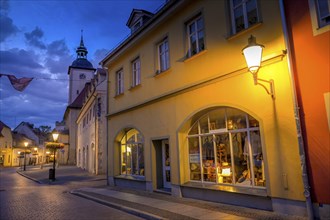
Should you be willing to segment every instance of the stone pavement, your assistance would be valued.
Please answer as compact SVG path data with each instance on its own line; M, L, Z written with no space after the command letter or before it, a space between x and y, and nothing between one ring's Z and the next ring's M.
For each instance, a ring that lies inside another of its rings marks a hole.
M25 172L18 169L18 173L41 184L61 185L72 184L77 188L71 190L72 194L100 203L107 206L115 208L141 217L147 219L178 219L182 220L195 219L226 219L230 220L253 219L306 219L296 216L284 215L262 210L259 210L236 206L185 198L178 198L170 195L157 192L150 192L127 189L116 187L111 187L106 185L106 175L93 175L74 166L61 166L56 169L56 181L49 181L49 170L50 166L44 166L42 170L39 166L29 166Z

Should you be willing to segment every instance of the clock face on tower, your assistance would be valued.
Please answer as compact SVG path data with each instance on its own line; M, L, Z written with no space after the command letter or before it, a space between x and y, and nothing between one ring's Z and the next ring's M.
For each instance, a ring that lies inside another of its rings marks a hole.
M86 77L86 75L82 73L82 74L79 75L80 80L81 79L85 79Z

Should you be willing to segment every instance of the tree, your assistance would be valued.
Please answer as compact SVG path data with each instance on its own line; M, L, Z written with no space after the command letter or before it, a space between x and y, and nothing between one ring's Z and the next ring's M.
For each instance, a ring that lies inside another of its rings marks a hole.
M42 125L39 127L40 132L43 133L50 133L51 131L51 127L50 126Z

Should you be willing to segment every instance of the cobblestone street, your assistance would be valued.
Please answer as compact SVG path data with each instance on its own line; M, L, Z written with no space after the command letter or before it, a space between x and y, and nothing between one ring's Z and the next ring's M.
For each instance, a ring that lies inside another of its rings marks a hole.
M66 220L77 219L141 219L129 214L80 197L70 194L70 190L78 186L91 186L104 185L104 181L95 181L73 182L65 184L49 185L51 184L39 184L16 173L16 168L1 168L0 173L0 199L1 203L0 210L0 218L1 220L48 219L62 219Z

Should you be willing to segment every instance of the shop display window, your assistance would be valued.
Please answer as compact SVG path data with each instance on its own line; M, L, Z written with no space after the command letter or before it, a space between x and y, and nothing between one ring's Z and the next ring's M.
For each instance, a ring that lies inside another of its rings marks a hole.
M263 154L258 121L251 116L244 112L234 108L224 107L212 111L204 115L193 124L188 134L190 173L190 180L193 181L207 182L219 184L225 184L255 187L265 187L265 181Z
M199 147L200 149L199 143L199 139L198 137L196 138L193 137L189 139L189 154L190 172L190 179L193 180L201 180L201 174L200 157L200 152Z
M143 139L139 132L135 129L130 129L124 136L121 141L121 174L125 175L129 175L144 176L144 156L143 143Z

